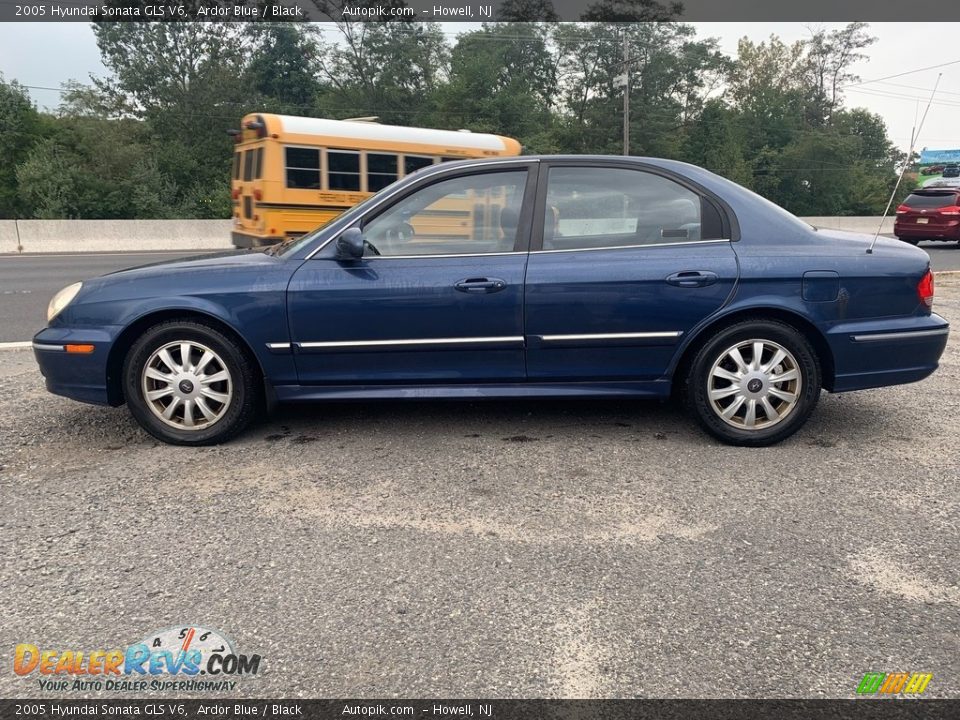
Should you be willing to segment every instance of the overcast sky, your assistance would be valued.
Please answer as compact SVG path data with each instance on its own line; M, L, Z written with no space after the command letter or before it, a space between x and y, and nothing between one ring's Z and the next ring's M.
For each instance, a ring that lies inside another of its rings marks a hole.
M943 73L937 97L919 139L918 148L960 148L960 45L947 39L960 37L960 23L874 23L869 30L879 39L869 50L870 58L855 69L864 81L889 79L848 88L846 96L847 107L864 107L882 116L886 121L892 140L905 151L909 145L911 130L921 114L939 73ZM83 23L0 23L0 71L7 80L15 79L28 86L58 88L63 82L72 79L88 83L90 75L105 75L90 25ZM809 23L694 23L701 37L717 37L727 55L735 55L738 39L744 36L759 42L774 32L787 42L809 37ZM40 107L55 108L60 99L56 90L30 89L32 96ZM457 33L470 28L465 24L450 23L442 27L452 41ZM893 78L889 76L949 62L950 66L907 74ZM819 24L829 29L843 26L839 24Z

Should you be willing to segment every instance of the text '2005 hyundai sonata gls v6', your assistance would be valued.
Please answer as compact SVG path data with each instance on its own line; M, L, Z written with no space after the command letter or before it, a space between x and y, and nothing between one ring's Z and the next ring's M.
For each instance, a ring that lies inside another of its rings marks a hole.
M241 431L264 405L289 401L407 398L610 397L666 398L677 389L707 432L731 444L761 446L787 438L806 421L823 390L841 392L921 380L934 371L947 342L948 323L931 310L934 288L927 253L902 242L881 238L869 254L870 237L816 229L740 186L695 166L658 159L591 157L523 157L499 160L457 162L425 168L379 192L306 237L261 251L230 253L127 270L69 286L51 301L48 327L36 335L33 346L49 391L85 402L127 406L146 431L167 442L195 446L223 441Z

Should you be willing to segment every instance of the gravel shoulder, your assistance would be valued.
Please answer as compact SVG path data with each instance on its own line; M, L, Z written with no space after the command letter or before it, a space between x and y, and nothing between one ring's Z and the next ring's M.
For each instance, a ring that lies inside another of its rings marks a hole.
M215 697L850 697L865 671L932 671L928 697L960 697L960 496L960 333L955 329L938 373L920 384L836 396L825 394L805 430L778 447L758 450L725 447L706 437L677 406L631 402L380 403L288 409L224 447L193 449L162 446L137 428L125 410L87 407L46 393L29 350L0 352L0 540L4 549L0 575L1 697L53 696L11 672L13 647L22 641L60 649L124 647L157 629L193 622L224 631L243 652L263 655L262 673ZM960 329L960 276L940 276L935 309Z

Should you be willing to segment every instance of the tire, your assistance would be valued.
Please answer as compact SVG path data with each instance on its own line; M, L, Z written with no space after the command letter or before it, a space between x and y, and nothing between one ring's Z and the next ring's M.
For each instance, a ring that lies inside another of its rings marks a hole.
M921 241L922 240L911 238L898 238L902 241L906 243L914 246L918 246Z
M686 381L686 401L708 433L729 444L757 447L775 444L795 433L806 421L818 401L821 388L820 366L815 352L805 337L791 325L773 320L744 321L721 330L707 340L694 356ZM756 367L754 355L757 342L761 344L760 368Z
M226 441L242 431L252 420L258 405L258 372L255 364L236 341L214 327L200 322L182 320L161 323L148 329L136 340L125 358L123 369L123 388L128 407L135 420L150 434L166 443L191 446L211 445ZM187 364L182 363L184 348L187 352Z

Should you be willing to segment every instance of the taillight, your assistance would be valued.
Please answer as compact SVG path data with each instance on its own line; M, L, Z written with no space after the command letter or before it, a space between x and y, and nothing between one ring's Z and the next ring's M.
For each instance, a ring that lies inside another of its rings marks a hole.
M253 193L255 201L261 201L262 199L262 191L259 189L255 189Z
M950 206L939 209L939 213L942 215L955 216L960 215L960 206Z
M236 200L237 199L238 199L240 195L240 191L238 189L234 189L231 194L232 199Z
M918 284L917 290L920 300L928 307L932 307L934 296L934 277L929 268Z
M896 214L899 215L904 214L910 211L910 209L907 205L903 204L900 204L896 210Z

